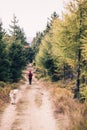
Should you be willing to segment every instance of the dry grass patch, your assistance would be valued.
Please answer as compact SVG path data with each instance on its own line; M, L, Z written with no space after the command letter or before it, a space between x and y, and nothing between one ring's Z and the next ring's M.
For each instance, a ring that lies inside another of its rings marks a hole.
M82 130L82 126L83 126L83 130L87 130L85 124L83 121L84 119L83 113L86 113L86 116L85 118L87 121L87 115L86 111L87 113L87 106L85 106L77 101L73 99L73 94L68 90L64 88L59 88L53 87L51 93L52 91L52 97L53 103L55 107L55 112L54 112L57 119L60 117L58 116L62 116L62 122L66 116L68 120L68 124L67 129L72 130ZM65 128L64 130L66 130ZM63 124L62 125L63 127Z

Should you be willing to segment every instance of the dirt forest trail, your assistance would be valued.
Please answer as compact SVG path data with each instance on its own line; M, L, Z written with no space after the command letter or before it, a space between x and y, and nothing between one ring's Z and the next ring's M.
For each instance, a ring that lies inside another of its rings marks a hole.
M34 77L33 80L32 85L29 85L28 80L24 83L26 84L20 86L20 91L17 98L17 102L16 105L9 104L5 110L2 116L0 124L0 130L60 130L57 125L56 122L56 118L55 120L52 108L52 104L50 100L50 97L49 92L44 89L43 88L39 82ZM29 69L29 67L27 71L26 69L26 73L27 73ZM32 69L31 67L30 69Z

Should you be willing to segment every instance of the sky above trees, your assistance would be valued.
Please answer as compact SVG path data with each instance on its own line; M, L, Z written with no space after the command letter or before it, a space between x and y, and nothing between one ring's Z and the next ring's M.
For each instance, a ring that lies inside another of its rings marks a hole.
M43 31L45 28L47 23L47 19L50 18L51 14L55 11L60 15L61 15L61 11L62 13L64 7L64 3L68 1L69 0L0 0L0 17L2 21L3 25L4 28L7 29L9 28L9 23L10 25L12 18L13 20L13 15L14 13L19 20L19 24L24 30L27 37L34 37L36 33L36 32L41 31Z

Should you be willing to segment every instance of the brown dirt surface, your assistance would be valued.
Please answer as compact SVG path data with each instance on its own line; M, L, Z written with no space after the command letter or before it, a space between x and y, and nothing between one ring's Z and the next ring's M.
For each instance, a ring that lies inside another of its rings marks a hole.
M19 92L17 96L16 104L15 105L9 104L6 108L2 115L2 117L0 121L0 130L60 130L57 125L56 123L56 119L54 117L54 113L52 107L52 103L50 99L50 92L43 88L39 81L36 80L33 75L33 80L32 85L29 85L28 80L26 74L27 74L29 69L33 69L31 67L27 67L29 68L23 73L25 73L25 77L26 79L25 84L21 85L19 91Z

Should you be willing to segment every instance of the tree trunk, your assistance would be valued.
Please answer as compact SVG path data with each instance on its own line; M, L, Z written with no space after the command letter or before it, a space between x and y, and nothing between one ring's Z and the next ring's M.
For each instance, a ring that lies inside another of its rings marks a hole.
M83 1L80 1L79 8L80 12L79 13L80 18L79 23L80 27L79 32L79 45L77 59L78 57L77 70L77 76L76 87L74 95L75 93L74 97L77 98L81 97L80 96L80 84L82 83L80 83L81 69L81 46L82 42L81 42L82 28L82 21L83 23L82 18L83 20L82 15L82 6L81 8L82 4L81 2Z
M79 98L81 96L79 95L80 89L80 78L81 70L79 69L81 69L80 65L81 55L81 49L79 49L78 54L78 63L77 70L77 74L76 87L74 95L74 98Z

